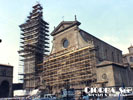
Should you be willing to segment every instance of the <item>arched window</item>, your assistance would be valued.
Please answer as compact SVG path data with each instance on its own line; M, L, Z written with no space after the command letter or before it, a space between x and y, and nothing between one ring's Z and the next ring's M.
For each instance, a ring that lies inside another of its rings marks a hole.
M9 95L9 82L5 80L6 81L3 81L0 85L0 98L3 97L8 97Z
M97 54L98 59L100 55L99 52L99 46L96 47L97 53Z
M114 52L112 52L112 60L114 63Z
M130 62L133 62L133 57L130 57Z
M105 59L108 60L108 56L107 53L108 53L106 48L105 53Z
M118 64L120 62L119 55L118 53L117 56Z

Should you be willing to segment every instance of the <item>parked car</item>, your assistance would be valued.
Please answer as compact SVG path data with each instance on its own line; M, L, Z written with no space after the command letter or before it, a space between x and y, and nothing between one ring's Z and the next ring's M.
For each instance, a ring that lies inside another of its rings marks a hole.
M52 94L44 94L44 96L38 99L33 99L36 100L56 100L56 96Z

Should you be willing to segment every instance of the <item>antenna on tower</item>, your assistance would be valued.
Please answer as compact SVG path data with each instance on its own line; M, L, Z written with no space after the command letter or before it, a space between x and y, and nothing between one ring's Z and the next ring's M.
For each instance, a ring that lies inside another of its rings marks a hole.
M77 16L75 14L75 21L77 21Z

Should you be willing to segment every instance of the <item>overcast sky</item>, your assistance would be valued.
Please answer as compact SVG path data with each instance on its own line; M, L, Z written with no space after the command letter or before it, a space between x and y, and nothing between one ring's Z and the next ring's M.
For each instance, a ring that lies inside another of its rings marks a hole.
M116 47L123 51L123 53L128 53L127 49L133 42L133 0L38 0L39 1L42 5L44 9L43 10L44 20L48 22L50 25L50 33L54 28L54 26L57 26L63 19L63 15L65 21L73 21L74 19L74 15L77 15L77 19L81 22L80 28L99 38ZM26 19L32 9L32 6L37 3L36 2L37 0L5 0L0 0L0 39L2 39L2 43L0 43L0 63L5 64L9 64L14 66L14 82L18 82L18 74L19 56L17 51L19 50L20 32L19 25L25 22Z

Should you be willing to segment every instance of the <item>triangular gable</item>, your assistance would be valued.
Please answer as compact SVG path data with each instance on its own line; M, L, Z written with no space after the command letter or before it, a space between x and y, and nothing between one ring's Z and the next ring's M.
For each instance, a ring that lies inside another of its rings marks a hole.
M76 21L62 21L53 31L51 34L52 36L55 35L60 32L64 31L64 30L69 28L75 25L80 25L80 22Z

